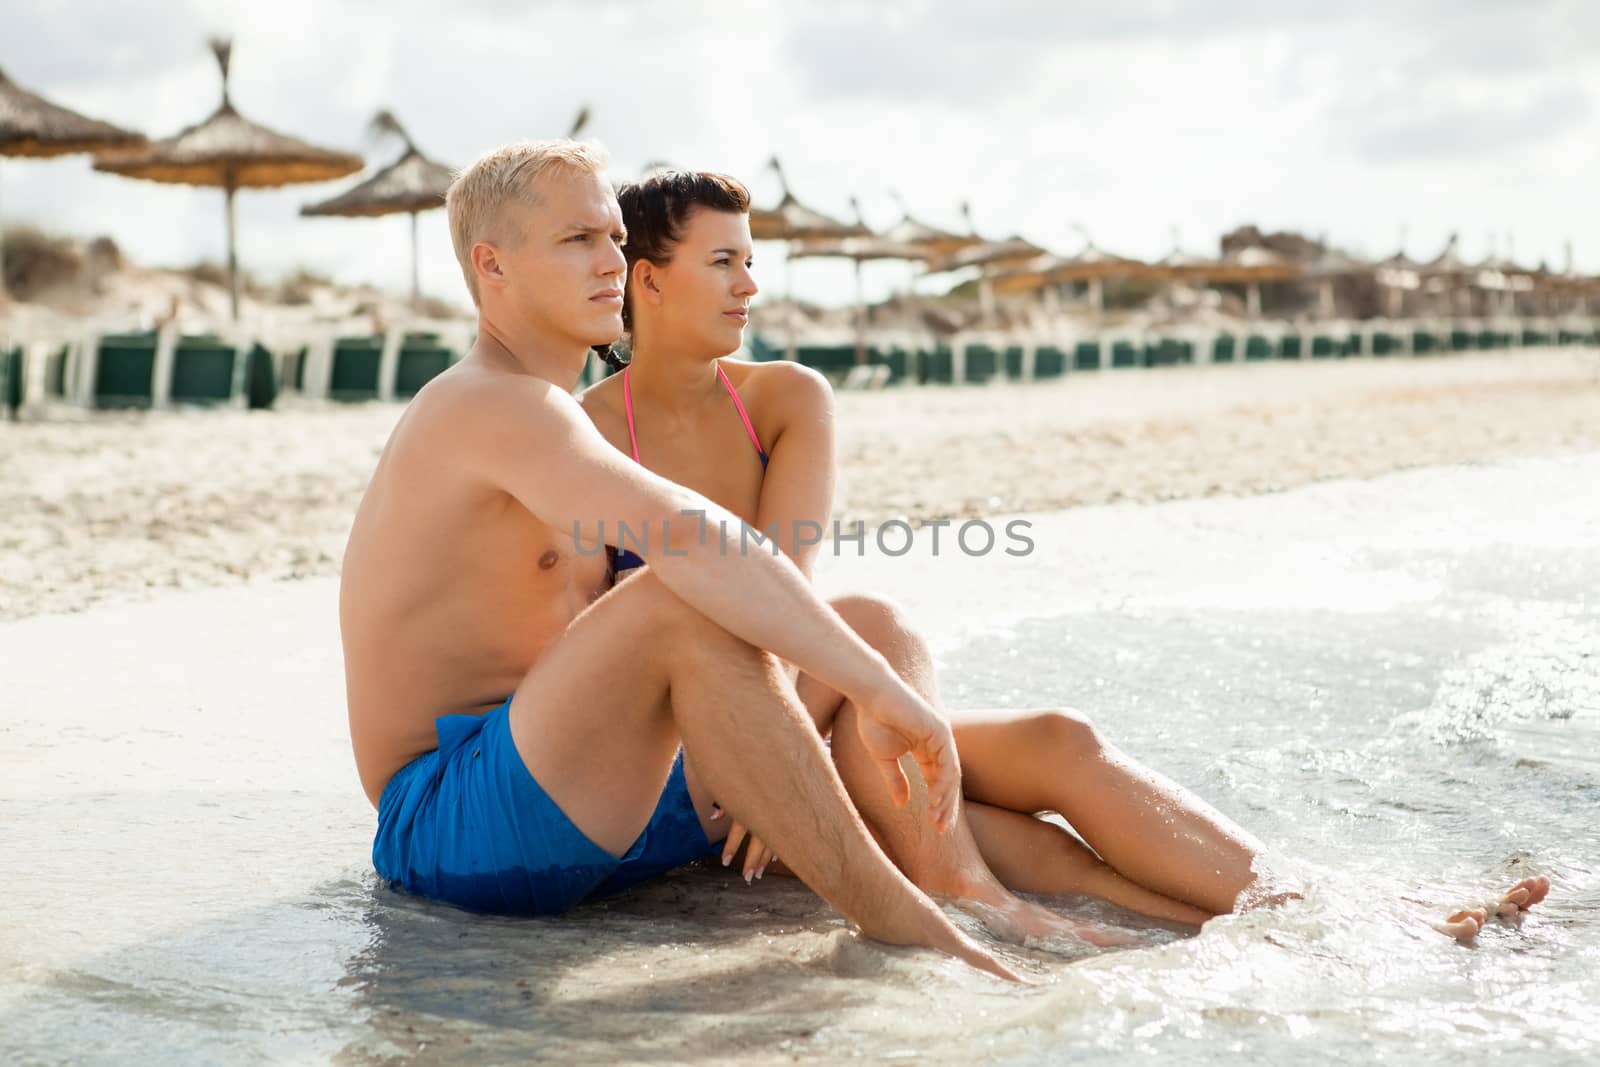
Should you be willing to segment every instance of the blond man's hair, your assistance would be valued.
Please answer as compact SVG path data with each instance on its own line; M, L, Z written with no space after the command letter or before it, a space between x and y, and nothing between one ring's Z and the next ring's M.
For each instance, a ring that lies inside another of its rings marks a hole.
M568 140L514 142L486 153L456 175L446 194L446 205L453 247L475 305L480 300L471 252L478 242L514 243L522 237L505 210L512 205L532 206L537 203L538 184L546 174L557 173L566 175L603 174L609 162L603 148L595 144Z

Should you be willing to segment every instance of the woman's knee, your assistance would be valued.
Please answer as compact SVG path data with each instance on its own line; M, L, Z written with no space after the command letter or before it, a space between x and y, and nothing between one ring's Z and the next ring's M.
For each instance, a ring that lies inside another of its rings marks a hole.
M913 633L907 613L894 600L875 594L850 594L829 599L828 603L848 626L870 645L881 650L884 645L904 640L905 635Z
M1025 722L1031 743L1051 752L1058 757L1074 759L1094 759L1102 756L1107 746L1090 720L1079 713L1066 709L1048 709L1033 713Z

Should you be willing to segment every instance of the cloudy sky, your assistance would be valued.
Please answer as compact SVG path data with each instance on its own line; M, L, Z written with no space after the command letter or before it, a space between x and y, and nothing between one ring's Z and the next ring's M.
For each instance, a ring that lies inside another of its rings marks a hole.
M212 32L234 36L233 100L245 115L272 127L387 163L397 148L366 139L366 123L381 106L395 110L427 153L456 166L506 140L563 134L580 104L592 105L591 135L606 144L623 176L654 160L743 176L761 201L776 200L777 182L763 164L776 152L801 200L841 216L855 194L872 224L896 221L895 193L923 220L957 228L964 198L987 235L1019 232L1063 253L1077 251L1086 231L1104 249L1158 257L1178 238L1188 251L1213 250L1219 233L1243 223L1322 234L1356 253L1390 254L1404 235L1411 255L1431 256L1455 229L1470 257L1513 243L1518 258L1560 265L1569 239L1581 269L1600 272L1600 5L1580 0L1348 0L1339 4L1301 0L1131 0L1093 4L1056 0L887 0L881 3L637 0L270 0L236 4L191 0L9 0L0 7L0 67L16 82L86 113L164 137L207 115L217 101L217 71L203 40ZM140 262L180 265L223 256L221 193L96 175L83 157L54 161L0 160L0 215L86 236L107 232ZM241 197L241 261L267 277L301 266L400 289L410 281L405 220L298 219L297 206L343 188L343 182ZM465 302L441 211L423 219L423 289ZM843 301L850 291L844 268L815 261L795 266L795 287L806 297ZM758 251L758 278L772 292L783 285L777 252ZM886 264L868 277L877 292L905 276Z

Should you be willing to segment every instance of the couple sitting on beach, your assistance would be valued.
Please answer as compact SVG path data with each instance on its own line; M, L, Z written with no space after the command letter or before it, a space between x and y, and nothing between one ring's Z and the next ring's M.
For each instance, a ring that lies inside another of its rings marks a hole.
M1065 710L958 712L941 707L929 648L905 613L876 596L819 599L809 580L833 498L833 409L828 383L799 365L733 363L753 295L747 191L718 174L662 173L613 192L597 148L567 141L512 145L487 154L459 176L447 197L452 240L479 314L479 337L469 356L421 390L396 425L357 514L344 562L340 603L351 733L362 784L379 813L372 860L381 877L410 891L477 911L551 915L707 855L738 856L749 881L775 858L874 939L941 949L1002 977L1012 972L950 922L936 901L971 909L999 938L1066 935L1111 945L1119 936L1019 899L1013 892L1090 894L1160 919L1192 924L1275 894L1257 875L1258 844L1214 809L1111 746L1087 721ZM592 347L613 344L627 331L631 365L575 400L571 394ZM1493 906L1506 916L1543 898L1547 883L1530 878ZM1487 910L1455 912L1441 927L1460 937L1477 933ZM623 526L634 534L614 553L603 548ZM774 536L778 551L755 544L750 529ZM1078 836L1037 815L1058 812Z

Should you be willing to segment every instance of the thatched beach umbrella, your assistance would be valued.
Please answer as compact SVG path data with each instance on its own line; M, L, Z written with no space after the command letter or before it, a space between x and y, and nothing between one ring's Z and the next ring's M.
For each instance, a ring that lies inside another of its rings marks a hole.
M975 233L960 234L930 225L914 218L897 192L891 190L890 195L901 209L901 220L882 233L882 237L891 242L915 247L923 251L923 259L929 262L950 256L963 249L984 243L982 238Z
M1106 279L1163 276L1156 268L1141 261L1101 250L1090 241L1079 254L1069 257L1046 255L1037 257L1016 269L997 276L994 282L996 290L1003 292L1018 292L1050 288L1062 284L1082 282L1087 284L1089 302L1096 316L1102 314L1104 306L1103 284Z
M1300 264L1263 246L1250 246L1227 253L1221 258L1217 266L1208 276L1207 280L1214 282L1244 284L1247 292L1247 316L1253 319L1261 316L1261 285L1266 282L1285 281L1297 278L1302 274Z
M1372 266L1329 247L1325 236L1319 243L1320 252L1314 258L1300 265L1303 277L1316 282L1318 287L1318 312L1323 319L1333 319L1335 311L1334 289L1336 280L1372 274L1374 270Z
M230 301L233 318L238 316L235 193L244 188L273 188L293 184L328 181L357 172L364 166L359 156L315 146L249 121L233 108L228 89L231 43L215 39L211 44L222 73L222 100L217 110L203 121L142 149L103 158L96 163L96 169L150 181L222 188L225 193Z
M781 241L785 243L785 282L786 296L790 304L787 346L787 356L792 359L794 355L794 292L792 278L792 242L804 239L831 239L868 236L871 232L865 225L845 223L808 207L795 198L789 186L780 161L773 155L767 167L777 174L782 194L779 204L771 209L752 207L748 216L753 240Z
M1211 277L1212 273L1220 268L1220 259L1184 251L1179 244L1176 229L1174 230L1172 251L1150 264L1151 276L1173 283L1204 283Z
M1404 237L1402 232L1401 249L1390 256L1373 264L1374 278L1385 294L1385 315L1392 319L1401 318L1404 310L1404 292L1418 290L1421 285L1421 265L1407 255L1403 249Z
M889 243L911 247L919 252L914 261L923 263L924 275L928 264L955 254L964 249L983 244L983 240L976 232L958 233L927 224L913 217L898 193L891 189L890 194L901 210L901 219L880 235ZM970 226L970 211L964 202L962 208Z
M1517 293L1531 293L1535 287L1535 278L1541 271L1516 263L1513 238L1507 234L1507 255L1499 255L1492 237L1490 254L1475 266L1471 284L1489 294L1501 294L1498 301L1486 294L1486 305L1499 304L1499 314L1515 315Z
M875 261L925 262L930 251L916 244L893 239L887 234L879 235L868 232L862 235L826 238L821 237L797 239L790 244L788 255L790 259L813 258L840 258L849 260L853 263L855 286L856 359L857 364L866 363L865 327L866 311L862 274L863 263ZM858 202L852 197L852 204L862 229L866 230Z
M1189 281L1245 284L1247 291L1247 314L1250 319L1260 316L1260 286L1263 282L1288 280L1300 276L1300 265L1264 247L1248 246L1216 259L1188 254L1176 249L1152 265L1157 276L1176 281Z
M1545 294L1549 313L1561 313L1561 303L1567 303L1566 311L1580 313L1586 311L1589 298L1600 294L1600 276L1584 276L1576 270L1572 244L1569 240L1565 244L1564 265L1559 271L1548 268L1543 263L1532 278L1536 289Z
M420 301L420 285L418 261L418 216L422 212L444 207L446 193L454 175L451 169L423 155L391 111L383 110L374 117L371 126L375 134L396 136L404 143L405 151L399 159L343 193L324 201L302 206L301 216L376 217L402 213L410 214L413 305Z
M1010 270L1021 269L1024 265L1048 254L1044 248L1017 235L999 240L982 239L973 221L970 202L962 202L961 211L969 231L964 244L928 262L923 274L933 275L971 268L979 269L978 285L983 321L990 324L994 317L994 278Z
M751 234L754 240L789 241L814 238L837 238L868 235L870 231L865 225L845 223L804 205L792 194L780 161L775 155L766 166L777 174L782 194L779 204L772 209L752 207L750 213Z
M142 135L105 122L93 119L52 103L14 83L0 69L0 156L42 158L136 146L145 143ZM5 292L3 246L3 235L0 235L0 296Z
M1443 296L1448 310L1453 314L1462 310L1458 295L1467 294L1470 303L1467 287L1475 273L1475 268L1461 257L1458 251L1459 237L1458 233L1450 233L1445 246L1435 258L1419 266L1418 270L1425 292Z
M984 240L932 261L927 265L926 274L945 273L972 267L996 270L1016 268L1045 254L1044 248L1019 236L994 241Z

